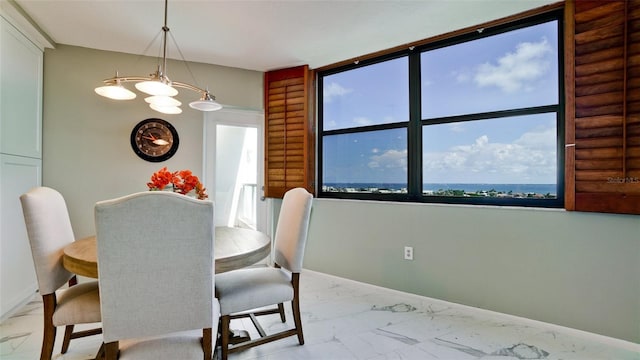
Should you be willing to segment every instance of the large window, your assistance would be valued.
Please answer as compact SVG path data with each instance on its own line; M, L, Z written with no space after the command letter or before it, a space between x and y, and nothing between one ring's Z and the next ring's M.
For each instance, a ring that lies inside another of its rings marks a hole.
M557 207L563 206L563 135L561 13L551 13L516 23L477 32L319 73L319 164L320 196L327 197L384 200L532 206Z

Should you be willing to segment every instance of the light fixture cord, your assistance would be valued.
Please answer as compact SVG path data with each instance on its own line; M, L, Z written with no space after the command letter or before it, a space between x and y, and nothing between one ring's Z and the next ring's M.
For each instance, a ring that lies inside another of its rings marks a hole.
M166 76L167 72L166 67L167 69L167 34L170 30L167 24L168 4L168 0L165 0L164 24L162 28L163 34L163 63L161 71L162 71L162 76Z
M170 33L171 38L180 55L180 56L186 67L193 81L197 87L201 88L201 87L198 83L191 69L182 52L173 35L173 34Z
M158 32L157 33L155 37L154 37L152 41L148 43L148 44L142 53L139 55L138 56L135 63L134 62L134 66L137 66L141 59L145 57L151 46L155 43L162 32L162 30ZM158 59L159 59L159 54L155 57ZM160 52L159 50L158 53Z
M148 52L150 48L157 40L160 35L163 35L163 39L161 43L161 47L158 49L158 53L156 57L158 61L157 65L163 73L166 73L166 36L165 27L167 32L169 29L167 26L167 12L168 0L165 0L165 12L164 25L160 31L156 33L155 37L151 40L141 54L138 56L134 65L137 65L140 61ZM160 59L160 54L163 50L165 52L165 56L163 56L163 61L162 65Z
M196 86L196 87L200 87L192 71L181 50L175 38L167 25L168 11L168 0L165 0L165 4L164 25L162 29L163 33L163 67L162 65L163 76L167 76L167 54L166 56L167 48L167 34L169 34L178 52L190 75Z

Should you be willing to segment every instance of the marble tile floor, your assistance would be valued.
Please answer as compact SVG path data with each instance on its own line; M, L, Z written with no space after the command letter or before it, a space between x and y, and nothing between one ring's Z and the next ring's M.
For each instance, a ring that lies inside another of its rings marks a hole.
M229 356L232 360L347 359L462 359L575 359L640 360L640 345L530 320L468 307L373 286L320 273L305 270L301 277L301 305L305 338L305 346L299 346L295 336ZM0 360L38 360L42 335L42 304L38 296L13 316L0 324ZM59 354L63 328L59 328L53 359L76 360L92 359L101 342L101 336L72 340L69 353ZM261 317L261 322L267 332L279 330L284 326L277 316ZM244 328L255 334L250 322L232 321L232 327L238 329Z

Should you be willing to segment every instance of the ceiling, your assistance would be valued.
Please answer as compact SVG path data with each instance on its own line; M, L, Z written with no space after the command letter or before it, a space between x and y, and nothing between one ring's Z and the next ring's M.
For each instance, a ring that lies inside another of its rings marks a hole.
M556 0L403 0L384 1L362 0L345 1L261 0L246 1L236 0L171 0L168 4L167 26L171 29L168 44L168 58L265 71L305 64L316 68L489 21L558 1ZM62 44L135 54L159 56L161 47L161 29L164 22L164 0L14 0L55 44Z

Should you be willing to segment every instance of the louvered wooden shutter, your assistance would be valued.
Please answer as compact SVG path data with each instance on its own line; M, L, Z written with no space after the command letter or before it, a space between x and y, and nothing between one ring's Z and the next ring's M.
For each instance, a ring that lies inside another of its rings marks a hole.
M297 67L267 72L265 76L265 136L265 197L282 198L286 191L295 187L303 187L313 194L314 190L314 175L315 171L314 140L313 118L310 114L312 107L310 97L311 75L307 65Z
M614 0L610 1L576 0L567 2L567 30L570 34L565 45L568 54L575 53L575 58L567 63L567 104L566 160L567 189L566 208L570 210L640 214L640 0Z

